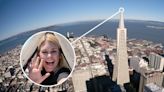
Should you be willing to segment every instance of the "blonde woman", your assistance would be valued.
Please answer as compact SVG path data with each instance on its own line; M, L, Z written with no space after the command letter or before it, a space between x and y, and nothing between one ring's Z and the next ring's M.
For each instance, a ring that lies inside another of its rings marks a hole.
M68 68L62 66L64 57L62 51L61 47L58 40L54 34L49 32L47 32L40 40L37 50L37 54L35 58L33 58L29 68L29 78L35 82L39 84L46 85L52 85L56 84L69 75L70 71Z

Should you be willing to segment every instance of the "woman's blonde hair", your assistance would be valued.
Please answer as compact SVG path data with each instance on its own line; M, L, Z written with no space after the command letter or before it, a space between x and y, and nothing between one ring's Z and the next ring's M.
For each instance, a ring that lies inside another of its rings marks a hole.
M53 43L54 45L58 47L59 51L59 64L58 62L59 67L61 67L63 63L64 57L62 54L61 46L57 38L53 33L47 32L46 31L45 35L42 36L39 42L38 47L38 51L37 51L39 54L41 47L45 42L46 41Z

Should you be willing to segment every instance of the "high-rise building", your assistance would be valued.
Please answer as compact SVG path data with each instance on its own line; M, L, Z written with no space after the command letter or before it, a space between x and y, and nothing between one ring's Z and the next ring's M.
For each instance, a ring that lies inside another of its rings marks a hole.
M149 58L149 66L150 68L154 68L156 70L163 71L164 63L164 57L161 56L155 53L150 53Z
M140 57L134 56L131 58L130 59L130 68L134 70L139 73L140 73L140 64L139 66L140 61Z
M134 70L138 73L142 72L141 71L141 67L142 69L143 67L147 68L148 63L142 58L141 58L137 56L134 56L130 58L130 68Z
M122 85L125 83L128 83L130 81L129 78L128 62L127 47L127 31L125 27L124 26L124 15L123 17L124 10L125 9L121 8L118 10L120 11L120 15L119 28L117 30L117 55L116 62L114 66L113 81L117 81L117 84Z
M91 78L92 78L90 71L91 70L76 70L75 72L74 70L74 74L73 72L72 78L74 89L75 92L86 92L87 90L87 88L86 81L90 79Z
M163 76L162 72L158 71L150 71L152 70L149 71L145 69L143 69L140 77L139 91L139 92L143 92L144 91L144 87L145 85L150 83L154 83L160 87L162 87L163 77Z

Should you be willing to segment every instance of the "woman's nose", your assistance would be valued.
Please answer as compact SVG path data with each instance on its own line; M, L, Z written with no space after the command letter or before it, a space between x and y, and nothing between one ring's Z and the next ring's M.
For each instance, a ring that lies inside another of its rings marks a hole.
M47 57L50 57L48 58L52 57L52 54L51 53L48 53Z

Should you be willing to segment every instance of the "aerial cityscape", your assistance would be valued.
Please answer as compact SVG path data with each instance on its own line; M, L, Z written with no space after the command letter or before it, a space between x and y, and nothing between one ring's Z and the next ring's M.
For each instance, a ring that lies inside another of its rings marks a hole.
M124 13L123 9L120 13L120 17L118 26L117 31L117 38L116 40L109 38L105 35L99 36L94 35L83 37L74 44L76 56L76 64L74 72L70 78L61 85L54 87L39 87L35 85L25 78L20 68L19 63L19 59L20 51L22 46L20 45L13 49L0 55L0 74L2 75L0 78L0 92L20 92L24 91L35 92L54 92L58 91L65 92L162 92L164 85L163 78L164 80L164 59L163 54L164 56L163 44L156 44L150 41L144 40L131 39L127 39L127 30L124 24ZM78 39L68 32L67 37L71 42Z
M163 12L163 0L153 1L148 0L143 2L143 0L133 1L128 0L102 1L95 0L83 1L74 0L73 1L44 1L36 0L34 1L30 0L26 1L16 0L11 1L7 0L2 0L0 3L0 70L0 92L164 92L164 35L164 20L162 12ZM75 67L72 74L63 84L51 87L47 87L39 86L29 80L23 73L20 66L20 53L25 41L34 34L43 31L52 31L57 32L65 36L70 42L74 49L76 57ZM18 3L13 1L18 1Z

